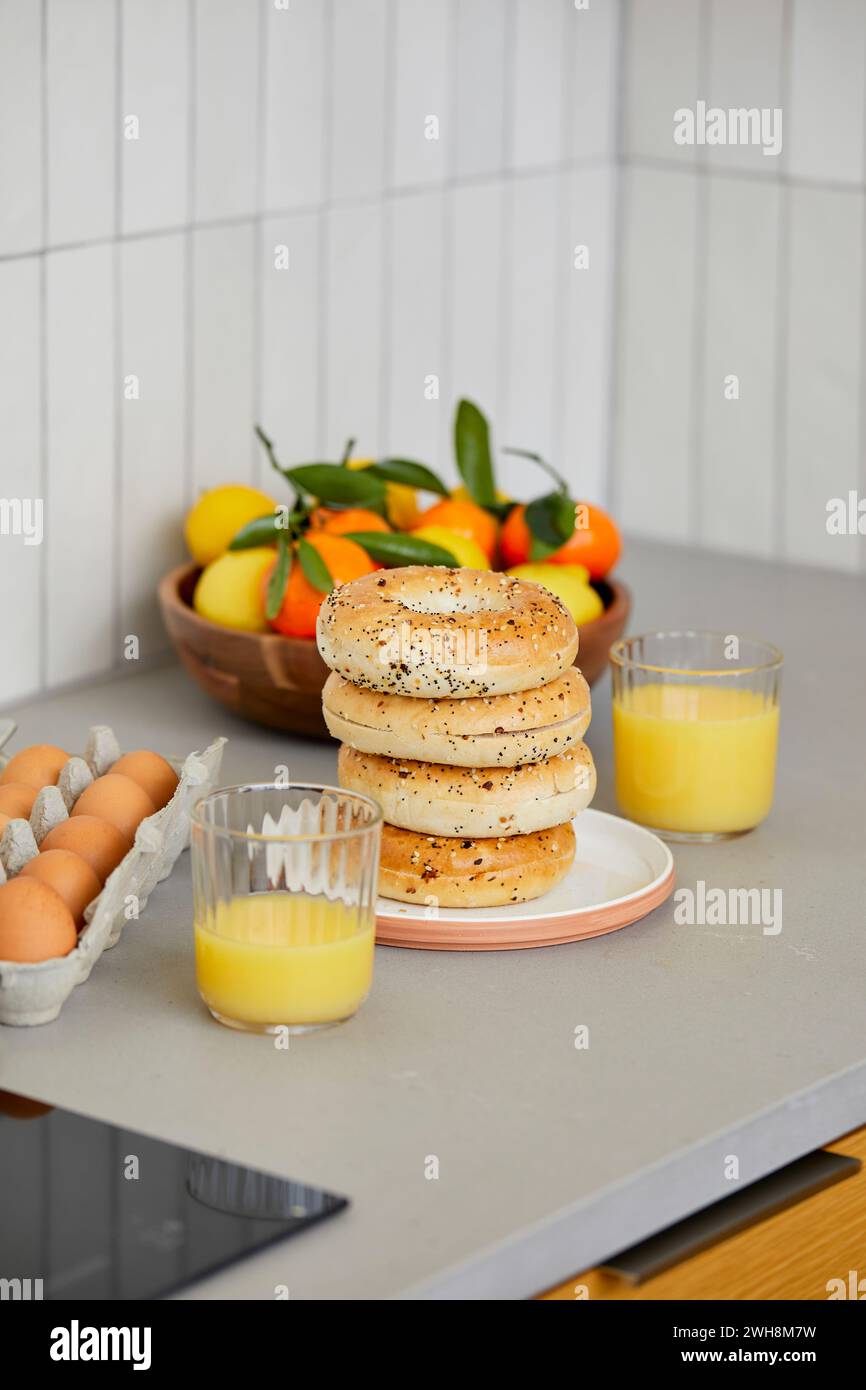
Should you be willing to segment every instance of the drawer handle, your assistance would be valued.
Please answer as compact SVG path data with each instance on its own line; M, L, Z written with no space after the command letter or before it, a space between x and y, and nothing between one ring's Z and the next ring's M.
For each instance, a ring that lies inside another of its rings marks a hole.
M859 1171L860 1159L823 1150L816 1150L616 1255L599 1266L606 1273L617 1275L632 1284L639 1284L721 1241L786 1209Z

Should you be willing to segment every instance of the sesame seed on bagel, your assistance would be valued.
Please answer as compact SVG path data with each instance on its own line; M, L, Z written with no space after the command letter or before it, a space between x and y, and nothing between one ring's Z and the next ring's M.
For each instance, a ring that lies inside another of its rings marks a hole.
M381 805L386 823L428 834L493 838L529 833L569 822L589 804L595 791L596 775L592 755L585 743L581 743L546 760L517 767L495 768L463 767L364 753L343 744L338 756L338 779L342 787L370 796Z
M543 586L494 572L429 566L413 566L369 574L332 590L321 605L317 625L317 645L326 664L349 682L381 693L419 698L462 698L504 695L546 685L573 665L578 649L578 628L560 600Z
M323 712L330 734L359 751L469 767L515 766L538 761L564 751L582 739L591 719L590 689L578 668L572 667L546 684L524 692L482 697L424 699L398 694L386 695L351 683L333 671L323 687Z
M565 877L574 859L576 847L575 834L571 824L499 840L420 834L384 823L382 833L379 890L383 897L421 905L432 895L440 907L479 908L522 903L545 894Z

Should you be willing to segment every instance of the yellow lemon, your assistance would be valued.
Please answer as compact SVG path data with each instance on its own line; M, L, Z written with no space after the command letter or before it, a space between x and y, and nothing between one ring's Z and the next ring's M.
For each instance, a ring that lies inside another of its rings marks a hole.
M205 492L199 497L186 518L185 537L192 558L200 565L206 565L226 551L230 542L238 531L250 521L275 511L277 504L271 497L257 489L243 485L227 485L217 487Z
M474 500L466 487L461 485L451 490L451 497L455 500L471 502ZM495 488L495 496L498 503L506 503L512 500L510 496L498 488Z
M579 627L600 616L603 611L603 603L596 591L588 585L589 573L584 566L537 563L527 563L510 568L507 573L511 576L541 584L560 598Z
M416 489L404 484L388 482L386 486L386 506L387 518L392 527L399 530L410 530L416 524L420 514ZM375 463L373 458L350 458L346 466L351 470L355 471L366 468Z
M419 528L411 533L416 537L426 540L447 550L453 555L457 566L481 570L490 570L490 564L486 555L476 541L450 531L444 526L431 525Z
M199 579L193 597L193 606L201 616L224 627L254 632L266 630L264 587L265 576L275 559L275 551L270 546L248 550L227 552L208 564Z

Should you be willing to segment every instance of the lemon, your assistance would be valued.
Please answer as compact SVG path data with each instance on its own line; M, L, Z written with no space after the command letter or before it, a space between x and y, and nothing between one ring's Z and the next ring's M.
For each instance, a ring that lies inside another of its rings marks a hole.
M264 577L275 558L275 549L265 547L241 551L227 552L208 564L199 579L193 597L193 606L201 616L224 627L254 632L266 630L264 591Z
M387 518L392 527L398 530L410 530L416 524L421 512L418 506L416 489L404 484L390 482L386 484L385 495ZM354 472L368 467L377 462L371 458L350 458L346 466Z
M589 586L589 572L584 566L537 563L526 563L507 570L508 575L541 584L555 594L563 602L578 626L591 622L603 613L603 604L598 594Z
M474 500L466 487L461 485L451 490L451 497L455 500L473 502ZM498 503L506 503L512 500L510 496L498 488L495 488L495 498Z
M206 565L226 551L230 542L239 530L250 521L275 511L277 504L271 497L257 489L243 485L225 485L206 491L199 497L186 518L185 535L188 548L193 559L200 565Z
M416 537L426 540L447 550L453 555L457 566L481 570L490 570L489 560L477 542L454 532L443 526L431 525L419 528L411 533Z

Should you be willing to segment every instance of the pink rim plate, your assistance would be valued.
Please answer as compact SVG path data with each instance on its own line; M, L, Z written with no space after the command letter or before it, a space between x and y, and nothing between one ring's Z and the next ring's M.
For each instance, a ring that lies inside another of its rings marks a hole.
M575 863L561 884L534 902L499 908L475 909L439 909L432 894L421 912L416 905L379 898L377 906L377 941L381 944L419 949L468 950L523 949L577 941L616 931L645 917L672 894L675 878L673 858L667 845L648 830L616 816L590 808L573 822L578 845Z

